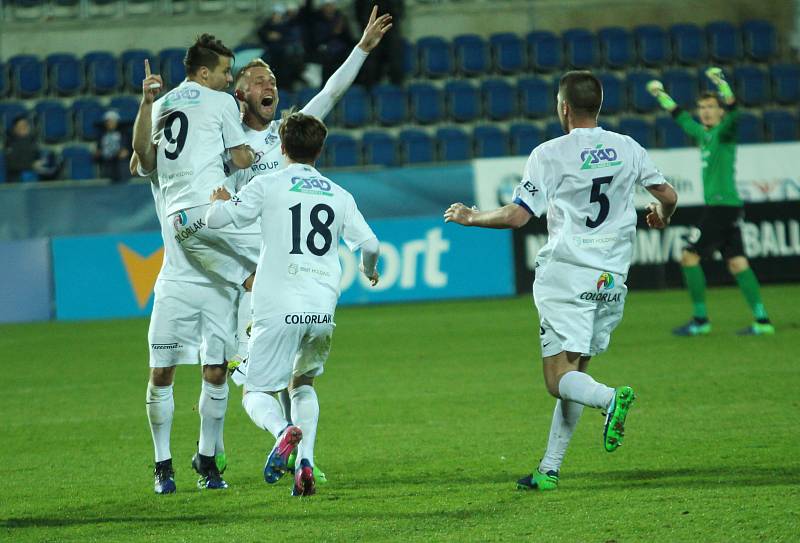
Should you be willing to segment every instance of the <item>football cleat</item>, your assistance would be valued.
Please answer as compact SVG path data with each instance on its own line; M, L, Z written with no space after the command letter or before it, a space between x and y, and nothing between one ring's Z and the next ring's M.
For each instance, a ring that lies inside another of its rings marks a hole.
M154 491L158 494L170 494L176 492L176 485L174 479L174 472L171 459L169 459L155 463L154 476L155 481L154 486Z
M314 470L307 458L300 461L300 468L296 470L294 478L295 480L292 492L292 496L311 496L315 494L315 483Z
M289 425L279 437L275 445L268 456L263 470L264 480L270 484L276 483L284 474L288 468L288 461L289 457L295 449L302 438L302 432L298 426Z
M326 476L324 472L319 468L315 465L313 468L313 472L316 484L326 484L328 481ZM293 474L295 473L295 466L297 454L296 449L289 457L287 464L287 471Z
M198 452L192 458L192 467L200 476L197 483L198 488L211 490L218 489L227 489L228 485L221 476L214 457L201 455Z
M214 458L217 468L220 474L224 474L228 464L226 454L223 452L216 454Z
M775 334L775 326L768 322L764 323L755 322L751 325L743 329L737 331L735 335L744 336L750 336L773 335Z
M631 406L635 398L634 390L628 386L624 386L616 389L615 394L607 414L604 431L604 446L607 452L614 452L622 443L624 432L625 421Z
M710 321L706 320L705 322L699 322L695 319L692 319L686 324L673 329L672 334L677 336L688 337L707 335L711 332L711 326Z
M517 489L522 490L538 490L543 491L554 490L558 487L559 475L557 471L549 471L545 473L541 473L537 468L533 473L518 480L517 483Z

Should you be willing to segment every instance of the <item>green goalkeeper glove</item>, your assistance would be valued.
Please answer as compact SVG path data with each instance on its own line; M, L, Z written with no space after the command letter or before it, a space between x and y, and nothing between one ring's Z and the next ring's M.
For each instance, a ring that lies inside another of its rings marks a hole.
M648 82L646 87L649 93L654 96L662 108L668 111L673 111L677 106L676 102L664 91L663 84L659 81L653 80Z
M709 67L705 73L706 75L718 89L721 97L726 101L730 101L734 96L733 92L729 84L725 79L722 69L717 67Z

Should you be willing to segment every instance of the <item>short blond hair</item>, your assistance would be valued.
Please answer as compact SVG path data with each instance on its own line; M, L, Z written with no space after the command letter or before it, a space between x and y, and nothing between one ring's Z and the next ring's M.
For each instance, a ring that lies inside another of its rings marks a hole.
M244 85L243 81L248 74L248 71L256 67L265 68L268 70L271 70L270 65L260 58L254 58L239 70L235 76L234 85L235 89L241 89Z

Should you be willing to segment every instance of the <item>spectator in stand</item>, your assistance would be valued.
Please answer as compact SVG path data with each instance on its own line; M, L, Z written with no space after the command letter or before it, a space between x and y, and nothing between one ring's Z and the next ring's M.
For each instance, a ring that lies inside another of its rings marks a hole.
M101 177L108 178L115 183L127 180L130 176L128 165L131 143L129 134L120 123L120 117L118 112L114 110L109 110L105 112L95 152L95 160L99 167Z
M8 182L22 182L54 179L57 172L59 165L54 153L41 148L33 131L29 119L25 116L20 116L13 120L6 142L6 165Z
M264 56L268 61L271 69L282 87L293 88L301 78L304 68L304 29L298 14L298 4L293 2L275 4L270 15L259 28L257 33L264 50Z
M405 11L404 0L355 0L354 4L356 16L361 29L367 25L373 5L377 5L379 14L388 13L392 15L393 30L385 35L378 47L372 52L365 62L358 82L366 87L370 87L380 82L383 77L388 75L389 81L395 85L402 85L404 80L402 28L401 23Z
M311 37L315 60L322 64L322 81L323 85L333 73L346 59L355 44L350 30L348 18L339 8L336 0L322 0L320 7L313 13L311 28Z

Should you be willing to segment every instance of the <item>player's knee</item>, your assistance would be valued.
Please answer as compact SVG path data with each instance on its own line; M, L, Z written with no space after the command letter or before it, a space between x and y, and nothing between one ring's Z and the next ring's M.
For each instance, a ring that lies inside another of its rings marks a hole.
M174 367L158 368L151 368L150 382L154 385L160 387L173 385L175 367Z
M227 372L227 364L222 364L218 365L203 365L203 380L211 384L217 385L221 385L226 382Z
M305 375L301 375L299 376L294 376L292 380L291 386L291 390L297 389L302 386L313 386L314 378L313 376Z
M700 257L697 253L691 252L693 251L683 250L681 257L681 264L684 266L697 266L700 262Z
M749 268L749 262L746 257L742 256L739 256L728 259L727 263L729 272L734 275L741 273Z

